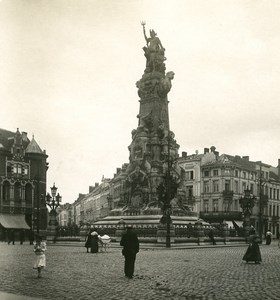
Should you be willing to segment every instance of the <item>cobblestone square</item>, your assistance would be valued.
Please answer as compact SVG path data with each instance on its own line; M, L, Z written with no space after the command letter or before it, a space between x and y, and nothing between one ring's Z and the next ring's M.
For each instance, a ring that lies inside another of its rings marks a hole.
M141 249L137 257L134 277L131 281L125 277L123 272L124 260L121 254L121 248L111 247L107 253L92 254L86 252L84 247L74 246L62 246L58 244L47 245L47 266L43 273L43 278L37 278L36 270L31 269L34 257L32 245L9 245L0 242L0 272L1 276L0 289L3 292L45 299L198 299L248 299L280 299L280 250L274 241L271 246L260 245L263 261L261 265L247 264L241 260L247 246L231 247L217 247L190 249Z

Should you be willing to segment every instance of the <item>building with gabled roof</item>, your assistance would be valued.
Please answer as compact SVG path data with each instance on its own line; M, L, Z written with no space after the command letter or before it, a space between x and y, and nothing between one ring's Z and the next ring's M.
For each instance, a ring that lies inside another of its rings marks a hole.
M16 132L9 131L4 129L0 129L0 222L1 234L4 235L8 228L17 230L24 229L38 229L42 230L47 228L47 210L44 199L40 196L46 194L46 176L48 167L46 151L41 149L33 136L30 142L26 132L20 132L18 128ZM19 220L15 224L14 220Z

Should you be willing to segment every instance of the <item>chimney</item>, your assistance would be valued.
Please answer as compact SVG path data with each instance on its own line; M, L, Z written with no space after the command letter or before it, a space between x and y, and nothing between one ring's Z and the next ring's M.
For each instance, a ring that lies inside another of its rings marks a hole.
M209 153L209 148L204 148L204 154Z
M118 175L121 171L121 168L117 168L116 170Z
M94 190L94 186L89 186L89 193L90 193Z
M185 158L187 157L187 152L183 151L182 153L182 157Z
M214 151L215 156L218 157L219 156L219 152L218 151Z
M94 185L95 188L99 186L99 183L95 183L95 187Z
M216 148L215 146L211 146L210 150L211 148L211 152L215 152Z
M249 156L243 156L242 158L247 161L249 161Z
M27 137L27 133L26 132L22 132L22 139L25 143L26 142L28 141Z

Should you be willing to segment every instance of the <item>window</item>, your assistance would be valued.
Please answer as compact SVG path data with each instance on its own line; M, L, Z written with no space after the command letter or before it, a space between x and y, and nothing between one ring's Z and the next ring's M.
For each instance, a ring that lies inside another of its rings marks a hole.
M246 172L241 173L243 174L243 178L246 178Z
M213 210L214 212L218 212L218 200L216 199L214 200L213 201Z
M239 186L238 181L234 181L234 193L238 193L240 191L238 190Z
M14 200L17 201L21 201L21 184L18 182L16 182L14 186Z
M210 192L209 181L205 181L204 184L204 191L205 193L209 193Z
M213 183L213 192L219 192L219 181L218 180L214 180Z
M193 173L195 172L191 171L187 171L186 174L186 180L193 180L194 178Z
M252 182L250 185L250 190L253 195L254 192L254 184Z
M213 170L213 176L218 176L218 170Z
M25 199L26 203L32 203L32 186L29 184L28 183L25 187Z
M225 182L225 191L230 191L230 182L231 181L227 180Z
M193 186L188 186L186 187L187 191L187 197L192 197L193 195Z
M225 169L225 175L230 175L230 170L229 169Z
M223 203L224 212L228 212L229 210L229 204L226 202Z
M245 193L246 187L246 182L243 182L242 185L242 193Z
M204 200L204 212L208 212L209 210L209 201L208 200Z
M205 177L209 177L209 171L207 169L205 172L204 170L204 175Z
M235 177L238 177L239 175L239 174L238 170L235 170Z
M2 197L4 201L9 201L10 199L10 186L9 181L8 183L7 181L3 183L3 194L2 196L4 197Z

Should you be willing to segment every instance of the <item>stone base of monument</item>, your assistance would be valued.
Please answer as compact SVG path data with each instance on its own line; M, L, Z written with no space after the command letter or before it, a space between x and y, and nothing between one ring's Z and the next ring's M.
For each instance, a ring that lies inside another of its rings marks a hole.
M166 244L167 236L167 224L159 224L157 230L157 243L160 244ZM173 225L171 223L170 228L170 234L169 232L170 240L170 244L174 244L175 240L175 229Z

